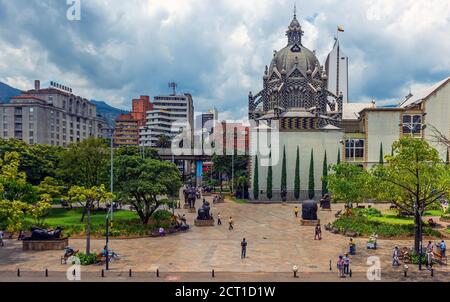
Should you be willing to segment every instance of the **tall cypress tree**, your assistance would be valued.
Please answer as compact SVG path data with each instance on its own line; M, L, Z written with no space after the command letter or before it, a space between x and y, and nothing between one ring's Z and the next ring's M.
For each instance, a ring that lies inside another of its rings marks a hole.
M267 178L267 197L269 200L272 199L273 195L272 188L272 165L271 154L270 152L269 159L269 164Z
M286 149L284 145L283 156L282 167L281 184L281 189L287 189L287 178L286 155Z
M446 158L446 164L449 165L450 163L450 159L449 148L447 149Z
M341 162L341 150L339 147L338 151L337 164L340 164Z
M258 161L258 157L256 154L255 160L255 164L253 180L253 195L255 200L258 200L259 194L259 174Z
M314 173L314 159L313 150L311 150L311 157L309 171L309 185L308 189L309 199L313 199L315 196L315 192Z
M328 173L328 168L327 157L327 153L325 149L325 152L323 164L322 190L322 195L324 195L328 193L328 179L327 181Z
M298 200L300 197L300 161L299 150L299 146L297 149L297 153L295 169L295 173L294 188L294 197Z
M380 148L380 157L379 162L382 166L384 163L384 155L383 148L383 144L381 141Z

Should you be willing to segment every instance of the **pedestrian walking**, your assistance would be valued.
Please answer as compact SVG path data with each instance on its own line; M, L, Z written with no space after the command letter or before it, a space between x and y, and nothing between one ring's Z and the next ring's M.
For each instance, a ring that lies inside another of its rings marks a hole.
M399 248L396 246L393 251L392 258L392 266L397 266L401 265L399 263Z
M344 262L343 257L344 256L340 255L337 262L338 276L341 278L345 277L344 270Z
M350 269L350 258L348 254L349 253L346 253L343 258L344 269L343 267L344 273L345 275L349 275Z
M0 230L0 244L3 248L4 246L3 236L4 234L2 230Z
M247 242L245 238L243 238L243 241L241 243L241 259L245 259L246 258Z
M442 258L446 257L446 245L443 239L439 245L440 251L441 253L441 257L444 257Z
M315 228L315 235L314 240L320 240L322 239L321 236L322 233L320 223L318 223Z
M299 209L298 206L295 206L294 211L295 217L298 218Z
M219 211L217 215L218 222L217 223L218 225L222 225L221 219L221 215Z
M229 230L233 230L235 228L233 226L234 222L232 217L230 215L229 222Z
M434 258L434 256L433 252L428 252L427 250L426 257L427 255L426 260L426 265L427 269L430 269L431 271L432 267Z

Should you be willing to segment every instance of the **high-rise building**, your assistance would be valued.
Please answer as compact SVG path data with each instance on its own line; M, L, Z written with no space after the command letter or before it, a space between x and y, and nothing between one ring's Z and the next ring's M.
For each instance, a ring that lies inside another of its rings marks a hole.
M55 82L51 82L48 88L41 89L39 80L36 80L34 89L25 92L19 96L11 98L11 102L7 104L0 104L0 137L5 138L14 138L19 139L31 144L43 144L59 146L66 146L71 143L79 142L90 137L103 137L109 133L109 127L105 119L96 115L96 106L84 98L74 95L71 88L62 85Z
M153 105L150 101L150 97L148 96L140 96L140 98L138 99L133 99L132 102L132 109L131 114L134 119L138 121L138 126L141 127L145 125L146 123L147 112L153 109Z
M160 136L166 136L171 139L184 130L188 130L191 141L193 141L194 115L193 99L189 93L178 95L174 94L170 95L154 96L153 109L147 112L147 118L146 125L140 128L140 144L143 146L157 147L157 143Z
M343 99L343 103L348 103L348 58L343 52L340 46L338 38L336 38L334 46L332 50L329 54L326 60L325 66L327 73L328 80L328 84L327 89L338 97L342 92Z
M115 129L114 131L113 142L115 146L139 146L139 131L138 120L133 117L133 114L129 114L121 114L116 120Z

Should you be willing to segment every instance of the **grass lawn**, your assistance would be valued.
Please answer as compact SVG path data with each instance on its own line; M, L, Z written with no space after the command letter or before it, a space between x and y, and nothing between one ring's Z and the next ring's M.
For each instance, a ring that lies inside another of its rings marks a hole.
M64 227L85 225L87 220L87 214L85 217L84 222L81 222L82 210L81 208L76 208L69 210L59 208L55 208L50 210L49 214L44 222L51 227L63 226ZM119 210L114 212L114 220L125 220L138 219L138 216L135 212L123 210ZM91 213L91 219L92 225L105 225L106 213L103 211ZM33 219L28 217L26 220L31 223L34 223Z
M239 199L234 197L229 198L234 202L238 204L248 204L248 201L243 199Z
M376 221L382 223L392 224L401 225L413 225L414 223L414 219L411 217L399 217L395 215L384 215L381 217L376 217L370 216L367 218L371 221Z

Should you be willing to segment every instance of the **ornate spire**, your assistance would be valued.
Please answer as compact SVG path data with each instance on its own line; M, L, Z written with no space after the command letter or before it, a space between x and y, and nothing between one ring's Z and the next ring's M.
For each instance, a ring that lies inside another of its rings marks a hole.
M296 10L296 5L294 5L294 12L293 19L290 24L288 28L288 30L286 34L288 38L288 45L296 44L300 44L301 46L301 40L303 33L301 26L298 20L297 21Z

